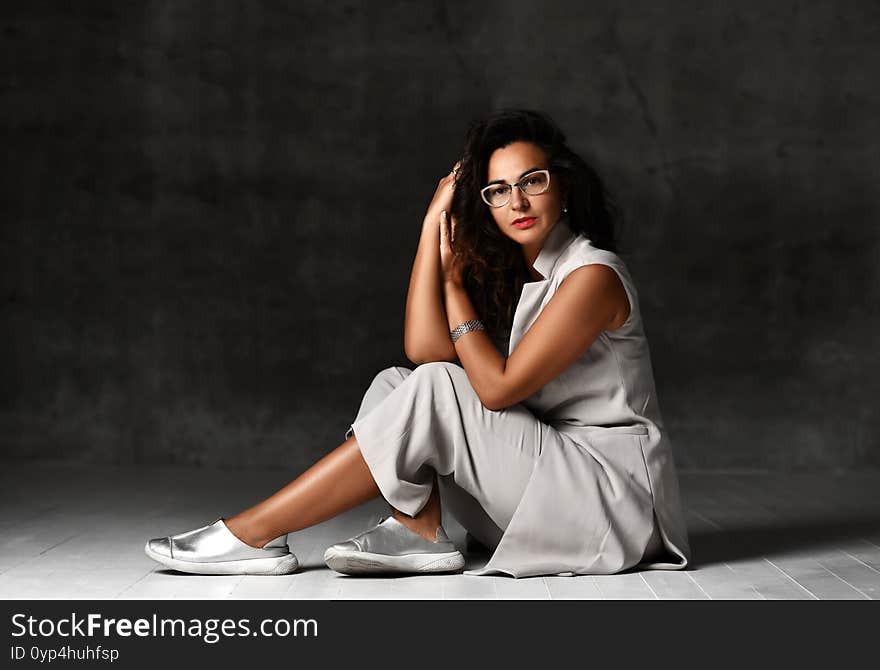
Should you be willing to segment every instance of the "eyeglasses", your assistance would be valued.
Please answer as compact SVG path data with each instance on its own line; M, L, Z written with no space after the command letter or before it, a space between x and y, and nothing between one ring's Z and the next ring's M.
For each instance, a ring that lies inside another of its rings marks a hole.
M512 184L506 183L495 183L485 187L480 192L481 197L486 204L494 208L501 207L507 205L511 198L513 187L517 187L525 195L535 196L545 193L550 187L550 171L546 169L532 171L525 175L517 182Z

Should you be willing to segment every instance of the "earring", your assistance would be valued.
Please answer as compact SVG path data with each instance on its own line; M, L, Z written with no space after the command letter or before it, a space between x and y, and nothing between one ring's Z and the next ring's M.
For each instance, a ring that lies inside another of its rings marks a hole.
M568 210L567 206L563 206L562 211L562 213L567 213L568 211Z

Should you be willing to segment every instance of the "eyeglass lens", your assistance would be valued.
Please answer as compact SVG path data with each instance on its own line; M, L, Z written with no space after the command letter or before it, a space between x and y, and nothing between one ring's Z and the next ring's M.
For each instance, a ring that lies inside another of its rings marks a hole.
M522 178L518 183L523 193L527 195L539 195L545 192L549 185L549 172L541 170L529 174ZM491 186L484 190L484 195L487 201L490 205L495 207L506 205L511 196L513 186L506 184L497 184Z

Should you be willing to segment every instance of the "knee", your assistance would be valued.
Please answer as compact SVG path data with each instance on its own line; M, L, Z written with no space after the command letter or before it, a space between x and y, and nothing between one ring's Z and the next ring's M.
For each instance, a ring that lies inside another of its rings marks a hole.
M409 376L414 371L409 368L400 366L391 366L380 371L375 376L372 383L374 385L390 385L394 387Z
M415 368L412 374L417 376L434 380L448 380L454 374L455 374L463 369L454 363L445 361L436 361L422 364Z

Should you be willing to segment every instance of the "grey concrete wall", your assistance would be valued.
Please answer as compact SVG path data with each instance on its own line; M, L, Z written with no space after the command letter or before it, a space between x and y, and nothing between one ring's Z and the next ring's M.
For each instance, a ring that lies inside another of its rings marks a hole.
M437 180L454 161L467 120L497 106L539 107L554 116L618 194L627 214L623 253L640 288L661 403L681 468L859 468L880 466L878 398L880 101L877 84L880 4L866 2L510 2L495 2L206 2L4 3L0 21L4 155L0 257L2 280L0 446L4 458L54 458L123 463L172 462L301 468L340 442L374 373L391 364L407 364L402 347L403 306L421 220Z

